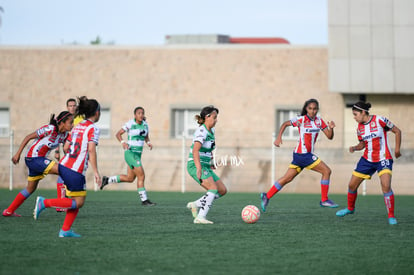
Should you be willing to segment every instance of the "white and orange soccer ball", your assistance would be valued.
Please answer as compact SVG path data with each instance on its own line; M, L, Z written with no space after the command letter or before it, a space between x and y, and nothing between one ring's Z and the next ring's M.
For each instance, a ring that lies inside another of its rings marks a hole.
M255 223L259 220L260 216L260 210L254 205L247 205L242 209L241 216L243 221L250 224Z

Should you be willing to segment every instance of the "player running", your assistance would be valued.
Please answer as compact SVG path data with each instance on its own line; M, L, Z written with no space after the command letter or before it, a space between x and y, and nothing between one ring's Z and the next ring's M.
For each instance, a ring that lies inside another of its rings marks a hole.
M153 146L150 141L148 124L145 120L145 111L143 107L136 107L134 111L134 119L129 120L116 134L116 137L125 151L123 155L128 166L127 171L127 175L117 175L109 177L103 176L101 190L109 183L132 182L137 178L137 191L143 206L153 206L157 204L150 201L147 194L144 184L145 178L145 174L141 160L143 149L145 142L152 151ZM122 136L126 131L128 134L128 141L123 140Z
M332 140L334 136L334 130L335 124L332 120L327 123L317 114L319 110L319 102L315 99L308 99L305 103L302 109L301 115L285 122L281 125L279 133L274 143L277 148L282 144L282 136L286 128L289 126L297 127L299 132L299 139L293 154L293 159L287 171L284 176L277 180L267 193L261 193L261 207L263 212L265 212L270 199L278 192L282 189L282 187L290 182L305 168L318 172L322 175L320 183L321 187L321 197L320 206L323 207L335 208L339 206L328 198L328 193L330 182L331 169L318 157L313 153L316 140L321 130L326 135L328 139Z
M85 119L75 127L74 127L68 140L65 144L65 155L59 163L59 173L64 181L66 188L66 195L72 198L64 198L48 199L38 196L36 202L34 210L34 219L37 220L40 214L44 209L52 207L66 209L66 216L62 227L59 233L59 237L82 237L72 230L72 225L81 207L83 206L86 198L86 183L85 176L89 161L94 173L94 178L97 184L101 186L101 178L98 170L96 149L99 139L99 130L95 124L99 120L101 112L99 103L94 99L89 99L84 96L79 98L78 110L78 114L84 115Z
M213 106L206 106L201 110L200 115L196 115L197 122L200 126L195 130L193 141L189 155L189 159L187 165L187 171L194 179L198 183L205 189L207 190L206 194L201 197L197 200L187 204L187 208L190 209L194 218L194 223L199 224L213 224L213 222L206 219L206 217L211 207L214 200L226 194L227 190L225 186L218 176L212 171L212 161L213 159L212 152L215 148L215 127L219 110Z
M400 149L401 145L401 130L385 117L374 115L369 115L370 103L359 102L353 105L352 110L354 118L358 123L357 132L359 142L356 146L351 146L348 150L352 153L361 150L365 150L352 174L348 187L348 196L347 194L348 207L335 213L339 217L354 213L358 188L364 179L371 179L372 175L377 172L379 176L385 203L388 215L388 221L390 225L396 225L397 221L394 214L394 194L391 185L391 181L393 161L387 138L388 130L395 134L395 157L399 158L401 155Z
M60 198L65 197L66 190L64 184L63 179L59 176L58 175L57 184L57 198ZM73 98L69 98L66 102L67 111L69 112L74 116L76 115L77 101ZM55 151L55 156L54 154L55 159L59 161L60 159L60 155L59 146ZM80 120L79 116L75 117L74 118L73 125L76 126L83 118ZM63 212L66 210L64 209L56 208L57 213L58 212Z
M27 187L19 192L8 208L3 211L3 216L8 217L21 217L17 214L15 212L24 202L37 188L39 181L44 178L47 174L58 174L58 164L48 158L49 152L58 147L60 143L63 143L67 140L69 133L73 126L73 115L67 111L62 112L55 118L54 113L51 117L49 124L41 127L34 132L26 136L21 143L19 148L15 155L12 158L12 162L15 164L19 163L20 157L23 150L30 140L34 139L34 141L26 153L25 162L29 170Z

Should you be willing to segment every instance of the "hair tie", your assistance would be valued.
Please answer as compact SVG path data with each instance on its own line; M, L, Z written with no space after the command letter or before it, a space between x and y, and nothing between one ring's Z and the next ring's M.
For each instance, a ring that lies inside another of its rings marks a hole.
M63 117L58 120L56 118L56 120L59 125L60 121L61 121L66 117L69 115L71 115L71 113L69 112L67 113L63 116Z
M353 109L354 108L367 112L369 112L369 111L360 107L356 105L353 105Z

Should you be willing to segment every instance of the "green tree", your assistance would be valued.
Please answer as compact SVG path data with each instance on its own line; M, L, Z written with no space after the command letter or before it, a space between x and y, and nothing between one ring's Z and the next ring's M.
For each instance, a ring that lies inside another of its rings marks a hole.
M90 41L90 44L93 45L101 45L102 43L102 41L100 37L98 35L95 40Z
M100 36L97 36L95 40L90 41L90 44L93 45L104 45L102 44L109 45L113 45L116 43L113 41L106 42L104 43Z

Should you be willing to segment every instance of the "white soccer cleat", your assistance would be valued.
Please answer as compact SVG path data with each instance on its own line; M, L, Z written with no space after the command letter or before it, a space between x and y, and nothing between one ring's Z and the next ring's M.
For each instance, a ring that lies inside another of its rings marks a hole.
M213 224L213 222L208 220L204 218L197 217L194 219L194 223L197 224Z
M189 202L186 207L192 212L193 219L194 218L196 218L198 214L198 208L194 202Z

